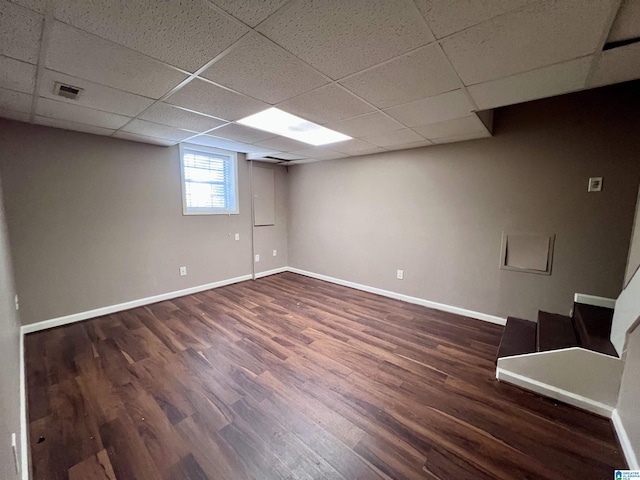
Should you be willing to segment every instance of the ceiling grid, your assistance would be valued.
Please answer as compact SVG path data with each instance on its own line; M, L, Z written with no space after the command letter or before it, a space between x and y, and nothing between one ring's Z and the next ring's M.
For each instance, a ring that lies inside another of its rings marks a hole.
M130 1L124 6L67 0L0 0L0 111L0 116L44 125L162 145L186 141L251 153L276 156L291 163L381 152L492 136L474 112L640 77L640 66L624 61L638 49L636 44L601 53L614 20L627 37L631 24L619 15L637 15L620 8L621 0L498 0L470 2L462 0L356 0L341 2L313 0L195 0L191 2L159 3L149 0ZM354 139L321 147L310 146L238 125L236 120L273 106L350 136ZM76 101L54 96L53 84L58 81L84 89Z

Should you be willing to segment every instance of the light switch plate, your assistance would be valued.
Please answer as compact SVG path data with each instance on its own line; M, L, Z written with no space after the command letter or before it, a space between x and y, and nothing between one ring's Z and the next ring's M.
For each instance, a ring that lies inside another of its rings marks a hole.
M603 177L591 177L590 179L589 177L588 191L591 192L598 192L602 191L603 179Z

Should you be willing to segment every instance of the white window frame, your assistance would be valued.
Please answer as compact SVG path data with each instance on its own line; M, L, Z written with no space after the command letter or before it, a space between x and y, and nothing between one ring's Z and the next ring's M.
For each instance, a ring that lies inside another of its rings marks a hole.
M183 215L222 215L239 214L238 168L238 154L235 152L209 147L185 143L179 143L180 169ZM235 196L235 210L223 210L215 209L207 210L189 211L187 206L184 162L184 156L186 151L193 151L200 152L204 154L214 154L224 156L230 158L233 166L233 173L234 179L233 192Z

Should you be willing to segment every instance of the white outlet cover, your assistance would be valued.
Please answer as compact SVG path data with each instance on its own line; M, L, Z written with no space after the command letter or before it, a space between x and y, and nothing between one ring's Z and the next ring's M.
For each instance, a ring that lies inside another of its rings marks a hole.
M588 188L588 192L598 192L602 191L603 179L603 177L590 177L589 180Z
M240 240L240 235L241 234L237 233L235 235L235 240L238 241Z
M403 279L404 271L399 269L398 271L397 269L397 279L403 280L401 279Z
M277 256L277 251L275 248L273 251L273 255L274 257Z
M255 261L256 263L260 261L260 256L261 255L257 254L255 256Z
M181 276L186 276L187 274L187 270L186 266L182 266L184 267L180 267L179 271Z

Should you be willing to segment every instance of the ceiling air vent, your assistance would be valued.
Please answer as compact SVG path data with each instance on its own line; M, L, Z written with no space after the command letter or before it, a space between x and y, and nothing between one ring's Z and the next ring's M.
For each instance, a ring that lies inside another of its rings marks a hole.
M58 82L56 82L54 88L54 94L68 99L77 100L84 89L76 87Z

